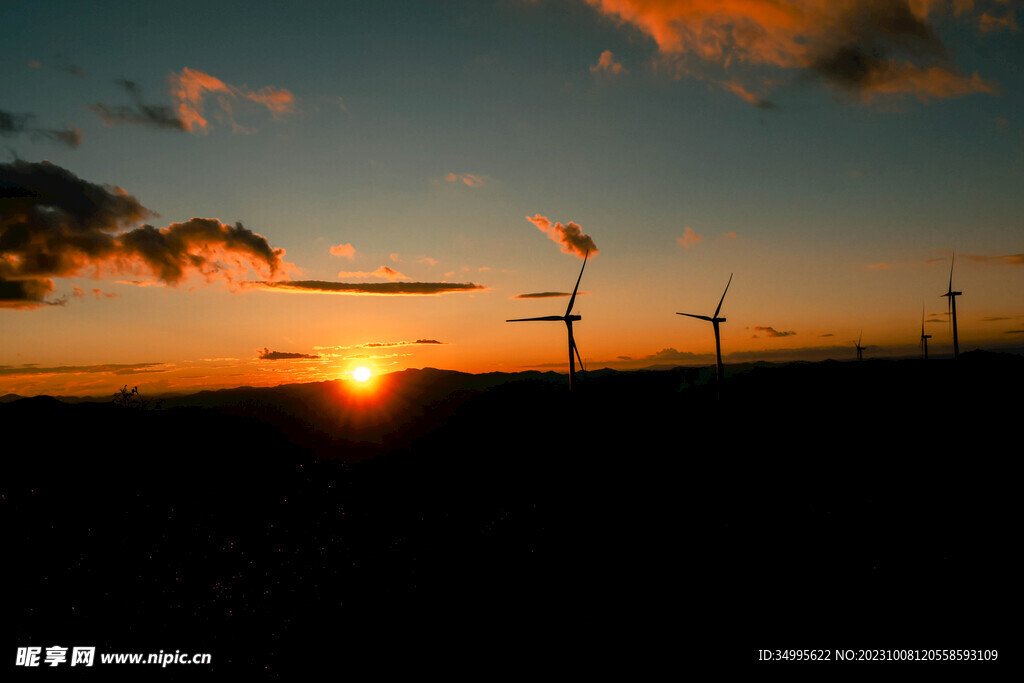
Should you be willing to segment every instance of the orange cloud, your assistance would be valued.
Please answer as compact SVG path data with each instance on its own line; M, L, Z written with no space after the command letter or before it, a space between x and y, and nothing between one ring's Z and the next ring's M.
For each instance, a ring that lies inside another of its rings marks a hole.
M330 253L335 256L346 258L350 260L354 259L356 251L350 243L340 244L330 247Z
M408 277L389 267L383 265L371 272L361 271L355 271L349 272L343 271L338 273L338 277L356 277L358 278L373 277L392 280L403 279L409 279Z
M54 291L53 277L69 277L90 274L94 277L110 272L149 276L164 284L174 285L197 273L209 282L217 279L231 283L251 269L267 278L279 277L294 267L283 261L284 250L271 247L265 238L238 224L231 226L212 218L194 218L159 229L149 224L133 228L140 220L156 215L121 188L92 184L49 162L34 163L19 161L0 165L0 184L11 189L7 199L0 207L0 307L27 308L63 303L44 299Z
M461 182L467 186L472 187L478 187L484 185L484 178L473 174L456 174L451 172L445 175L445 180L448 182Z
M976 73L968 77L939 66L933 66L922 70L910 62L900 64L890 64L878 69L870 79L863 84L861 95L862 100L867 103L872 101L877 95L887 95L910 94L925 103L932 99L946 99L976 93L998 94L998 85L993 81L986 81Z
M605 50L601 54L597 63L590 67L590 71L597 73L601 72L616 75L628 73L621 63L615 61L613 52L609 50Z
M677 239L677 242L683 247L687 249L704 240L703 236L695 233L689 226L685 227L683 236Z
M775 104L754 94L746 89L742 84L735 80L721 83L722 87L736 95L752 106L763 109L771 109L775 108Z
M986 33L1002 30L1018 31L1019 29L1013 9L1011 7L1004 16L995 16L985 11L978 19L978 27L981 32Z
M295 98L290 91L272 86L267 86L256 92L252 93L245 93L244 96L253 101L263 105L276 117L293 111Z
M246 99L265 106L275 118L294 110L295 96L288 90L271 86L265 87L255 92L250 91L244 86L232 86L211 75L186 67L179 73L172 73L169 78L171 95L178 118L186 130L191 131L197 130L205 132L209 124L205 114L204 103L208 94L218 94L218 102L222 113L232 125L235 130L244 130L234 122L231 101L240 98Z
M662 63L677 74L711 80L753 105L770 106L748 84L755 81L761 89L775 83L763 70L806 71L819 75L826 83L854 92L866 103L878 95L911 95L923 101L996 91L996 85L976 75L966 76L956 67L928 20L949 3L942 0L587 0L597 11L623 24L633 26L654 40ZM983 14L979 25L985 30L1009 26L1010 19ZM953 7L954 18L974 13L973 4L958 0Z
M553 223L546 217L537 214L533 217L526 216L526 219L532 223L540 230L548 234L549 238L560 244L563 253L574 254L583 259L588 252L594 256L599 252L592 238L588 235L582 232L581 226L573 222L563 226L561 223Z

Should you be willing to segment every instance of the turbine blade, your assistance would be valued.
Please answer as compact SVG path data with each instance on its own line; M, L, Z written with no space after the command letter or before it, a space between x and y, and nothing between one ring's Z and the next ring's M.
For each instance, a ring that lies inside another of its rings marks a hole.
M955 252L954 250L951 261L951 266L949 282L949 291L952 292L952 278L953 268L955 261Z
M573 338L573 348L575 352L577 359L579 362L581 370L585 372L585 368L582 360L579 353L577 344Z
M545 316L543 317L538 317L522 319L514 319L506 320L506 322L536 321L561 321L565 319L560 316Z
M732 279L733 275L731 272L730 277L724 292L713 317L717 318L721 308L723 301Z
M577 282L575 286L566 311L565 316L569 316L573 307L579 284L582 277L583 271L585 268L587 257L589 253L589 249L585 254L583 266L582 266Z
M683 313L678 313L676 314L681 315L699 319L707 321L712 322L712 318L706 316L693 314Z

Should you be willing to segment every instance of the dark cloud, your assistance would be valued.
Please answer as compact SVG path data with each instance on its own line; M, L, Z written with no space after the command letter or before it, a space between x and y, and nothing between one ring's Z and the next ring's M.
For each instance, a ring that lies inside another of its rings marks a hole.
M486 290L485 286L474 283L388 282L380 283L351 283L310 280L302 281L258 281L244 283L249 286L272 290L298 292L345 294L396 295L432 295L455 292L468 292Z
M272 351L266 347L261 350L257 350L258 358L262 360L305 359L316 359L320 356L301 353Z
M65 145L73 149L81 145L82 138L82 131L76 127L65 130L40 128L29 125L34 118L34 114L17 114L0 109L0 135L7 137L22 134L26 134L36 139L48 139Z
M231 281L231 272L239 269L245 272L247 263L267 266L273 274L282 266L281 257L285 251L272 248L265 238L244 227L240 222L230 227L216 219L193 218L183 223L173 223L166 227L158 229L150 225L145 225L120 236L121 249L124 255L137 258L147 265L159 279L169 284L176 284L194 269L208 278L219 276Z
M535 293L525 293L516 295L510 298L517 299L532 299L547 298L568 297L572 293L566 292L539 292Z
M992 322L1009 320L1013 319L1009 317L993 316L987 316L980 319L981 322Z
M811 68L830 81L846 88L861 89L869 88L890 76L887 72L891 67L890 59L895 56L915 57L933 62L946 60L945 48L929 26L912 12L905 0L871 0L855 4L840 20L832 33L833 42L824 46L811 63Z
M642 360L691 360L705 357L689 352L682 352L672 347L668 347L648 356L644 356Z
M755 326L753 330L763 332L769 337L784 337L797 335L795 331L776 331L773 327L759 326Z
M1024 334L1024 329L1020 330L1010 330L1005 332L1005 334Z
M137 83L124 79L115 79L115 83L125 90L132 101L132 105L124 105L112 106L100 104L88 107L99 116L107 126L126 125L139 125L152 128L185 132L187 128L186 124L181 120L169 105L161 105L147 104L142 101L141 89Z
M827 334L822 334L818 336L820 337L832 337L836 336L832 333L825 333Z
M54 291L52 277L69 277L87 273L96 276L105 272L136 273L140 270L171 286L195 272L209 280L220 279L231 283L250 269L274 276L288 267L281 259L285 250L272 248L263 237L238 224L229 227L216 219L196 218L159 229L149 225L132 228L143 219L156 215L120 187L98 185L82 180L69 171L46 161L37 163L17 161L0 165L0 307L32 308L54 302L44 299Z
M47 300L46 297L53 293L55 287L53 281L47 278L9 281L0 277L0 308L21 308L30 310L42 306L63 305L65 300Z
M53 66L53 68L75 77L84 79L88 76L83 69L71 63L66 57L58 56L59 63Z

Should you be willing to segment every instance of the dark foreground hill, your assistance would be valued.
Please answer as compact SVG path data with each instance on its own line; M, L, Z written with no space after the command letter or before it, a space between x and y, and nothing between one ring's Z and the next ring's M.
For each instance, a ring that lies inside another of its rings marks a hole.
M0 420L11 436L0 460L0 521L6 573L3 614L7 646L95 645L98 652L211 652L213 672L293 678L297 670L327 667L341 675L365 664L486 676L504 670L652 675L668 664L676 671L750 663L760 648L1000 648L1004 661L1016 655L1007 620L1014 592L1016 424L1024 358L975 353L953 361L880 361L734 367L718 402L707 369L589 374L574 397L554 375L467 375L430 369L389 375L372 393L350 394L341 382L210 392L166 402L160 410L136 410L105 403L69 404L43 397L0 404ZM106 667L81 676L137 678L137 670Z

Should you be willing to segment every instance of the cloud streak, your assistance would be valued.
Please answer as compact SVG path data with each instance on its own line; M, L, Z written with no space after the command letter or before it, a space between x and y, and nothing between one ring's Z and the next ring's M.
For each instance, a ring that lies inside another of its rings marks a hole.
M307 293L362 295L407 295L422 296L449 293L483 291L489 288L476 283L418 282L352 283L312 280L289 280L285 281L251 281L243 284L249 287L273 291Z
M513 296L512 299L538 299L549 298L568 297L572 293L566 292L552 292L547 292L525 293ZM579 292L580 296L586 292Z
M33 114L17 114L0 109L0 136L8 137L22 134L26 134L35 139L46 139L54 141L73 149L79 147L82 141L82 131L73 125L71 129L51 129L32 126L31 121L35 118Z
M546 217L537 214L533 217L525 217L540 230L548 235L550 239L559 244L563 253L573 254L583 259L588 252L592 255L596 255L599 251L591 237L583 232L581 226L571 221L566 225L559 223L553 223Z
M303 359L318 359L320 356L301 353L272 351L269 348L265 347L257 350L257 355L260 360L280 360Z
M757 332L763 332L767 336L773 338L779 338L797 335L795 331L776 331L773 327L765 326L755 326L753 329ZM753 335L756 337L759 335Z
M424 345L440 345L444 343L433 339L418 339L414 341L382 342L373 342L360 345L357 348L371 348L392 347L401 346Z
M103 364L84 366L65 366L41 367L33 365L21 366L0 366L0 376L22 376L72 374L103 374L124 375L148 372L164 372L169 366L163 363L136 363L134 364Z
M101 104L92 105L89 109L98 115L106 126L135 125L157 129L171 130L183 132L187 130L184 121L177 116L172 107L165 105L147 104L143 102L141 88L137 83L126 79L116 79L115 83L124 90L132 101L132 105L124 105L112 106Z

